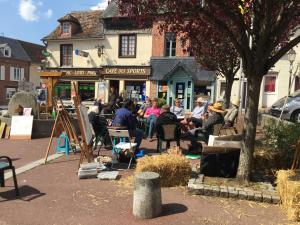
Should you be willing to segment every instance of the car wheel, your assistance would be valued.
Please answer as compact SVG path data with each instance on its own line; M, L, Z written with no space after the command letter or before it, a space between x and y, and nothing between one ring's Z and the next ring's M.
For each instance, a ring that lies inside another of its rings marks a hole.
M300 110L296 110L295 113L294 111L291 117L291 121L295 123L300 123Z

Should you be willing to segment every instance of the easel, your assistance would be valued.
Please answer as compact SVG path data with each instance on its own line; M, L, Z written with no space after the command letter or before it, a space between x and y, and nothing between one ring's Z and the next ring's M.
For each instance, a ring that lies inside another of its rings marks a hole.
M79 145L81 149L81 144L78 139L75 129L72 123L71 119L62 102L60 98L60 104L61 108L59 108L57 102L55 101L56 108L57 110L57 114L54 125L52 129L52 131L50 139L47 150L45 156L44 164L48 163L47 162L48 157L50 149L54 135L54 133L58 125L59 122L63 128L64 131L66 132L70 142L70 147L72 142Z
M300 165L300 139L299 139L296 145L296 147L293 161L292 168L290 169L294 170L298 169Z
M80 152L79 168L81 163L82 164L84 157L86 158L88 162L91 162L93 158L93 145L89 145L91 144L87 142L86 137L86 129L82 120L82 118L83 118L80 110L80 106L81 104L80 99L77 93L77 89L75 83L73 83L75 92L74 103L77 116L78 122L79 127L82 138L81 153Z

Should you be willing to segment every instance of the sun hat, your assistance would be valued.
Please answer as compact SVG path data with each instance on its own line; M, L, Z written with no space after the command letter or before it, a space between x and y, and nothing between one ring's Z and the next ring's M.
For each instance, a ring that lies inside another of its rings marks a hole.
M239 99L236 98L232 100L231 103L236 106L239 106L240 104L240 103Z
M217 102L207 108L210 110L213 111L220 113L224 113L225 112L222 108L222 104Z

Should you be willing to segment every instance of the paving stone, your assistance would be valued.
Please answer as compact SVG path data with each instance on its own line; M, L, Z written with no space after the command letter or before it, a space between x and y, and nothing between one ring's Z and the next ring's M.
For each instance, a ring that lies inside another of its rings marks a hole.
M197 182L202 183L203 183L204 179L204 174L200 174L197 180Z
M239 192L238 198L242 200L246 200L247 198L247 193L244 191L239 191L238 194Z
M272 199L271 195L267 195L263 194L263 202L268 203L272 203Z
M212 195L216 197L219 197L220 195L220 187L218 186L213 186L212 189Z
M188 183L188 188L193 189L195 189L195 184L191 182Z
M280 197L277 195L271 195L272 199L272 203L277 204L281 203L280 202Z
M247 193L246 191L248 198L247 196L247 200L252 201L254 201L254 192L252 191L248 191Z
M197 178L191 178L190 180L189 178L189 183L195 183L196 179Z
M229 186L227 187L229 192L230 191L232 191L237 189L234 187Z
M258 202L262 202L262 194L257 192L255 193L254 194L254 200Z
M222 185L221 184L220 189L228 189L228 186Z
M234 190L228 190L229 197L232 198L237 198L238 196L238 191Z
M209 185L204 185L203 191L204 193L204 195L209 196L213 195L212 194L212 187Z
M228 188L224 189L220 187L220 197L227 198L228 198L229 194L228 193L228 189L226 189Z
M239 191L243 191L243 188L239 187L236 187L235 190Z

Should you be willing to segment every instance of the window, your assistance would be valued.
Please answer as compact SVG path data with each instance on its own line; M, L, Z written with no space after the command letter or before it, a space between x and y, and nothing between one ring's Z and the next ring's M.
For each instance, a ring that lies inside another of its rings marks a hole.
M71 32L71 26L69 22L63 22L61 25L61 33L64 34L70 34Z
M61 57L60 55L61 59L61 66L72 66L73 64L73 45L69 44L65 45L61 45Z
M1 47L0 50L2 52L3 56L7 57L11 57L11 51L10 47L6 46L7 47Z
M168 57L172 57L176 56L176 35L173 33L168 32L168 33L165 34L165 45L166 43L165 50L165 56Z
M1 65L3 66L0 66L0 80L5 80L5 66Z
M295 79L295 87L294 91L296 91L300 89L300 80L298 76L296 76Z
M266 76L265 79L265 85L264 89L266 93L267 92L272 93L276 91L276 81L277 77L275 76Z
M6 99L11 99L12 97L16 92L16 88L6 88Z
M134 34L132 35L120 35L119 57L136 57L136 35Z
M13 78L14 81L21 81L22 80L21 73L21 68L18 68L14 67Z

